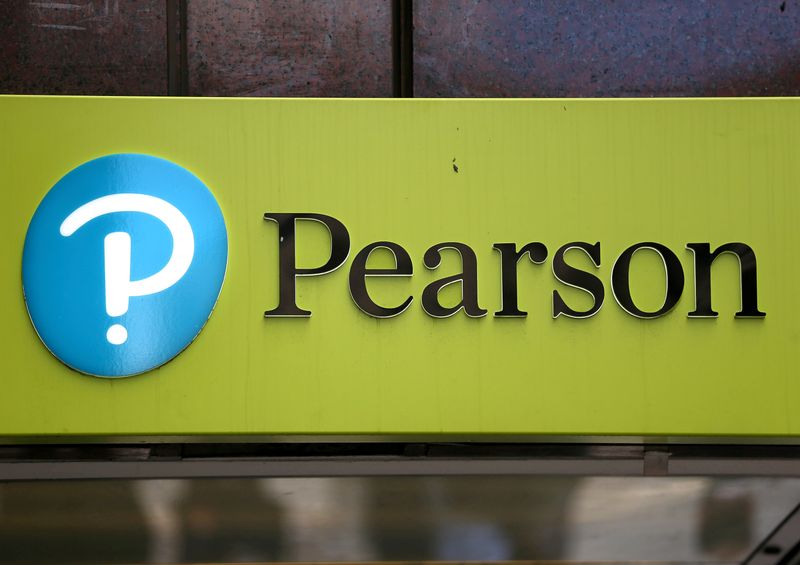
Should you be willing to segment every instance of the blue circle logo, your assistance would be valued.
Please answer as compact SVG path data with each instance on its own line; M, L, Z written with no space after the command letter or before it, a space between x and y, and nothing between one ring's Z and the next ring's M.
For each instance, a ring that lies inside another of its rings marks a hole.
M63 363L85 374L104 377L124 377L155 369L176 356L194 340L210 316L221 290L227 265L227 234L222 213L212 194L202 182L186 169L160 158L136 154L116 154L94 159L72 170L56 183L40 203L29 225L24 246L22 271L23 287L27 308L35 330L48 349Z

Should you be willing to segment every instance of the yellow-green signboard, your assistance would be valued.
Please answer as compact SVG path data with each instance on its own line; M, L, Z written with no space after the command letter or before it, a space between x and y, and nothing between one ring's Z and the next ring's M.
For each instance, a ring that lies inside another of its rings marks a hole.
M0 435L7 440L37 436L457 436L474 438L557 436L737 436L789 438L800 435L800 291L800 101L791 99L621 100L266 100L0 97L0 311L3 317L0 369Z

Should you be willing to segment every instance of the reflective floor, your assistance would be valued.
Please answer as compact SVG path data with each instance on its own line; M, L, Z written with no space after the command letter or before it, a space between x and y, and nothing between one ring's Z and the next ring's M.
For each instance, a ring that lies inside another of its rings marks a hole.
M632 560L737 562L745 558L800 502L800 479L756 479L592 477L410 477L63 481L0 483L0 563L189 563L289 561L431 561L572 560L628 561Z

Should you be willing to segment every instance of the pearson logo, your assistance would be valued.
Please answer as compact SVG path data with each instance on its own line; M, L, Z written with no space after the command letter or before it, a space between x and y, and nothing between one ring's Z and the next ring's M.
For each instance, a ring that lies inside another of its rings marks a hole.
M41 202L30 223L25 242L22 267L23 289L30 318L41 340L60 361L84 374L105 377L124 377L154 369L176 356L194 340L208 319L219 296L227 265L227 234L221 210L208 188L189 171L164 159L138 154L116 154L95 159L74 169L56 183Z

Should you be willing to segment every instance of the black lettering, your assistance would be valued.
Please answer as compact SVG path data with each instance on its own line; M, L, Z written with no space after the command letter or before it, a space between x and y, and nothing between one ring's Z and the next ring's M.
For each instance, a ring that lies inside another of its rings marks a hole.
M711 266L715 259L725 253L731 253L737 257L740 267L740 286L741 306L740 311L735 314L735 318L764 318L767 314L758 310L757 273L756 257L753 249L744 243L732 242L723 245L711 252L709 243L688 243L686 247L694 253L695 293L695 310L687 315L691 318L716 318L719 314L712 309L711 286Z
M533 264L542 264L547 258L547 248L543 243L533 242L525 245L521 250L517 251L515 243L495 243L492 247L500 252L501 264L501 310L494 313L494 317L527 317L527 312L518 309L518 291L517 266L520 259L526 255Z
M312 276L325 274L333 271L344 263L349 253L350 245L349 233L345 227L339 220L327 215L311 213L265 213L264 219L278 223L279 237L279 303L276 308L265 312L265 317L310 317L312 312L300 308L296 303L296 293L295 280L297 276ZM331 250L329 258L323 266L312 268L300 268L296 266L295 241L295 223L299 220L316 221L322 223L329 231L331 238Z
M366 277L389 276L410 276L414 273L411 259L406 250L398 244L386 241L381 241L370 244L362 249L354 258L349 272L349 285L351 296L356 305L365 313L376 318L387 318L399 315L408 308L414 298L409 296L403 303L395 307L383 307L377 304L370 298L366 285ZM388 249L392 254L395 261L395 267L390 269L372 269L365 267L371 253L378 248Z
M653 242L641 242L627 248L619 257L615 263L612 272L612 290L616 300L625 311L634 316L647 319L659 317L670 311L678 302L682 293L684 285L684 273L680 262L676 255L666 246ZM630 290L630 265L633 254L640 249L650 249L658 253L663 261L666 273L666 292L664 302L661 308L652 312L642 311L633 302Z
M560 282L589 293L593 298L593 306L583 312L568 307L557 290L553 290L553 319L562 314L572 318L587 318L592 316L600 310L604 301L604 287L602 281L594 275L571 266L565 262L565 253L571 249L579 249L588 255L595 267L599 267L601 262L601 249L599 241L593 245L585 242L572 242L564 245L558 249L553 258L553 272L556 279Z
M441 263L441 250L448 249L456 250L460 255L462 263L462 273L437 280L426 286L422 294L422 306L426 313L433 317L442 318L451 316L463 308L468 317L482 317L488 312L478 306L477 281L477 259L473 250L467 245L456 242L445 242L430 247L425 253L423 258L426 269L436 269ZM438 294L441 289L451 284L461 282L462 300L455 307L444 307L439 303Z

